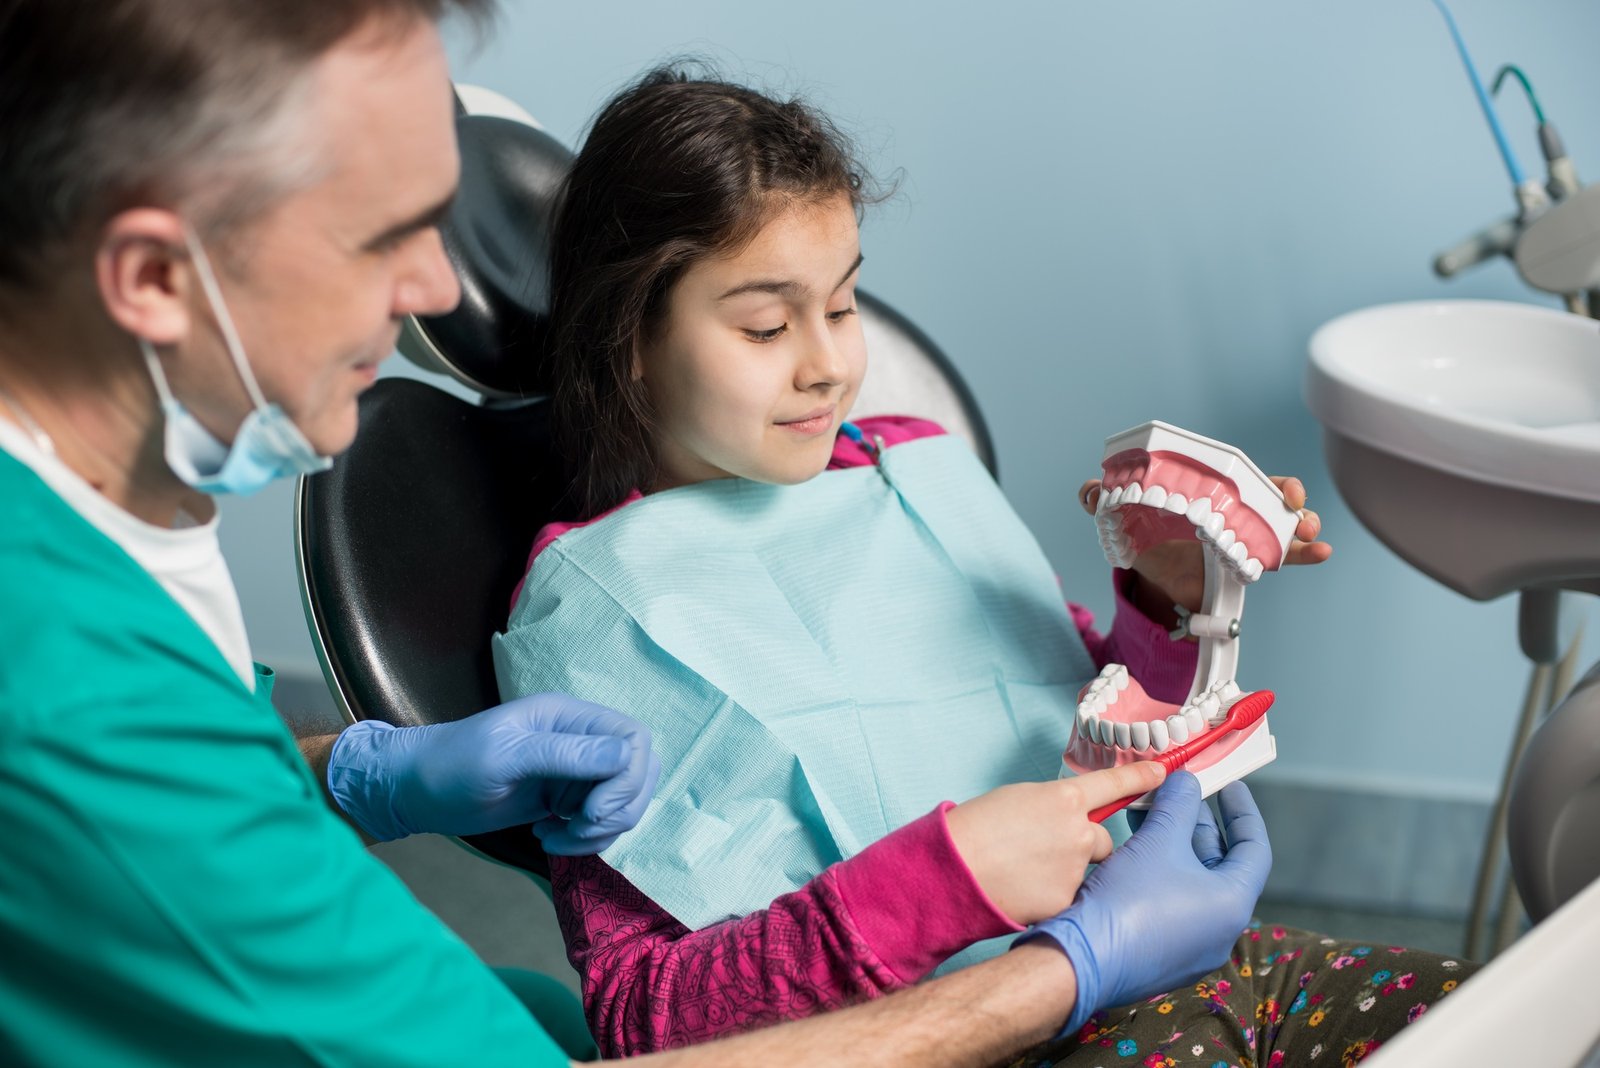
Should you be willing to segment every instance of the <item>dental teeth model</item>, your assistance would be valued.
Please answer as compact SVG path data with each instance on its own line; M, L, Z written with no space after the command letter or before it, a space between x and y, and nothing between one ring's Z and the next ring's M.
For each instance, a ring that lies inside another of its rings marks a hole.
M1199 643L1197 671L1188 696L1180 706L1159 702L1147 695L1122 664L1109 664L1080 694L1072 741L1063 757L1064 772L1079 773L1145 759L1198 736L1221 723L1243 694L1236 677L1245 588L1282 564L1299 519L1272 481L1236 448L1164 423L1151 422L1107 439L1096 521L1106 558L1116 567L1129 567L1137 555L1159 542L1194 539L1204 548L1204 591L1200 613L1184 614L1175 639L1193 634ZM1189 763L1206 796L1274 759L1275 743L1264 717L1250 727L1220 740Z

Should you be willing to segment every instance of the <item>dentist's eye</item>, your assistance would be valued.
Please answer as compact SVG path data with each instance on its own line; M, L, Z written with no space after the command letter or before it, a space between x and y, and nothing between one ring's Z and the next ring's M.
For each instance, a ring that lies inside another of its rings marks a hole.
M858 309L853 306L841 310L829 312L827 316L830 322L835 323L843 322L847 317L858 314Z
M785 332L788 324L780 324L779 326L768 330L744 330L743 332L749 340L758 343L767 343L775 340Z

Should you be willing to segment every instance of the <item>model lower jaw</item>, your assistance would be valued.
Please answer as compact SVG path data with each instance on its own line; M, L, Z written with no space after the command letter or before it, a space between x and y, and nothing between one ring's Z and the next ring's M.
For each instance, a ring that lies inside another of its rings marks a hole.
M1092 770L1149 758L1201 735L1222 722L1229 708L1244 695L1234 679L1222 680L1201 690L1181 704L1164 703L1149 696L1123 665L1110 664L1081 692L1072 744L1065 756L1080 770ZM1196 756L1188 766L1199 771L1224 758L1238 743L1230 746L1227 739ZM1248 731L1237 739L1242 742Z

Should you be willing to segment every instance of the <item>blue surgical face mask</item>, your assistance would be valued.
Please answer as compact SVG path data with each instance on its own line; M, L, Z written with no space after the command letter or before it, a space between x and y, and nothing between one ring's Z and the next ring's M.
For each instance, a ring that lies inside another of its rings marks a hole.
M173 473L190 487L209 494L229 493L248 496L278 478L320 472L331 466L332 459L319 455L279 405L266 402L250 366L206 254L194 232L186 227L185 238L202 289L221 332L226 347L253 405L235 435L231 446L225 445L207 430L174 396L152 345L143 338L137 339L158 393L164 417L164 455Z

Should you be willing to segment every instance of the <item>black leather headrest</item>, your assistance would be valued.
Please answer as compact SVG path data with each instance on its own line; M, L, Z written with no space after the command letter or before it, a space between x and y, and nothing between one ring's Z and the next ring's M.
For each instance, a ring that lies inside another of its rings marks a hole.
M484 393L535 396L547 392L548 380L544 359L549 308L548 257L555 199L574 155L546 132L506 117L461 115L457 121L462 170L459 195L442 229L445 250L461 282L462 298L458 308L442 316L418 318L418 331L457 377Z

